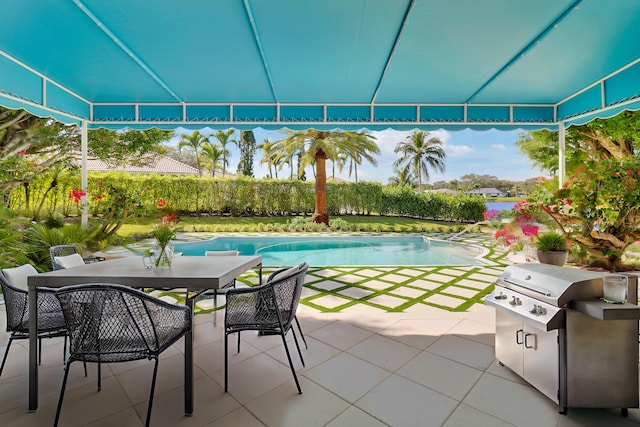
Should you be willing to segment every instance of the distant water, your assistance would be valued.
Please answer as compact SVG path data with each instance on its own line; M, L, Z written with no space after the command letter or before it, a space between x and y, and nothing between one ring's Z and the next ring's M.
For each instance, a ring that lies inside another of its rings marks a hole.
M515 202L486 202L486 205L487 211L494 209L497 211L505 210L509 210L512 209L515 204Z

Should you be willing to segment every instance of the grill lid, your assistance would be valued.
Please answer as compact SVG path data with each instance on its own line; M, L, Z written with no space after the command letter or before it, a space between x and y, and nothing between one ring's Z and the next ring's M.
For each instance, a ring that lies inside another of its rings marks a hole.
M539 263L508 265L497 281L497 284L556 306L561 307L573 300L578 299L602 297L602 273Z

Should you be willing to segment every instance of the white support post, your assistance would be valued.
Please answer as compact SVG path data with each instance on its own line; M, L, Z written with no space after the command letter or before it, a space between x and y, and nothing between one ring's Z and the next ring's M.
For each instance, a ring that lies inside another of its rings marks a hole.
M566 159L565 146L565 124L562 120L559 124L559 155L558 162L559 160L558 174L558 178L559 188L562 189L566 180L566 167L565 163Z
M81 223L82 227L86 229L88 225L88 174L87 167L88 145L88 122L83 119L81 127L81 188L85 195L81 198L82 206Z

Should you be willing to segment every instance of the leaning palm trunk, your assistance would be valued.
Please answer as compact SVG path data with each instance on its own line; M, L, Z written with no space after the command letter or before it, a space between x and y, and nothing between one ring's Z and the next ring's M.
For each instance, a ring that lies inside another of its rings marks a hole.
M312 216L312 221L318 223L323 223L329 226L329 220L327 208L326 179L326 163L327 155L322 149L316 147L315 155L316 171L315 202L314 214Z

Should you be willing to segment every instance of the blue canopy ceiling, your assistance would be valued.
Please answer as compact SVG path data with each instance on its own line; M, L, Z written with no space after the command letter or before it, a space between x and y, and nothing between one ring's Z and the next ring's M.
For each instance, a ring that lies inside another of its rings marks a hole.
M3 23L0 27L0 104L68 122L88 121L91 127L163 127L308 128L475 128L538 128L577 123L640 106L640 0L259 0L22 0L3 3Z

